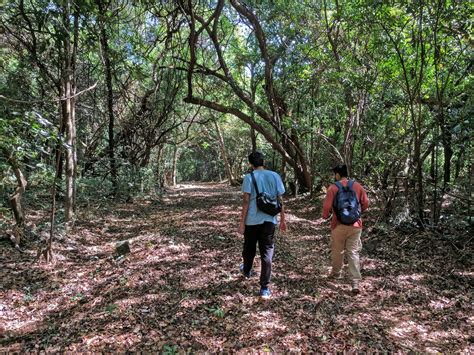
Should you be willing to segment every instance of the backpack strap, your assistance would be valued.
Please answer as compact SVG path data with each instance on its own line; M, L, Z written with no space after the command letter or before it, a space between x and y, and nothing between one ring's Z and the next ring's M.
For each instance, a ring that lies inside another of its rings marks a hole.
M355 180L349 180L347 186L349 189L352 189L353 183L354 185Z
M255 188L257 196L259 195L259 192L257 184L253 171L251 172L251 176L253 183L253 184Z
M343 186L338 180L337 182L336 180L335 185L337 188L338 189L338 193L343 190ZM335 197L334 196L333 205L334 210L335 212L337 201L337 193Z

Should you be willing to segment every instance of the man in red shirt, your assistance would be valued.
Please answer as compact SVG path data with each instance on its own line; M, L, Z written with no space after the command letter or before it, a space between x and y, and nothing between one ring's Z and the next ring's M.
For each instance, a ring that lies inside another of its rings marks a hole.
M323 219L328 219L332 211L331 230L331 258L332 270L329 276L331 278L340 278L343 264L343 256L345 251L347 255L348 265L352 280L352 291L355 295L359 293L359 282L361 278L360 269L359 255L362 245L361 240L362 224L362 220L359 219L351 225L342 224L336 215L335 211L333 211L334 201L339 190L336 184L332 184L328 189L326 197L323 204ZM369 205L366 192L360 183L353 181L352 189L356 194L362 212L366 211ZM344 164L340 164L333 168L335 175L335 180L340 182L344 186L348 186L347 171L347 166Z

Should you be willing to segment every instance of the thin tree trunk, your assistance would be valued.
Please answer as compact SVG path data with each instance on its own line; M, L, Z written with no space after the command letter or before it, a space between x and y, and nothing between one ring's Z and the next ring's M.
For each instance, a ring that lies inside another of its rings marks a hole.
M154 190L157 190L160 195L161 193L164 185L163 178L163 174L161 168L161 159L163 148L161 144L158 148L158 150L156 158L156 184L157 188Z
M100 13L99 16L100 38L102 59L105 71L107 91L107 104L109 121L108 126L108 153L110 166L111 180L114 198L116 196L118 191L117 178L117 170L115 157L114 140L114 125L115 121L114 112L114 103L112 79L112 72L109 49L108 40L103 15L105 11L102 1L98 0L98 5Z
M76 141L75 103L75 67L78 39L78 18L77 7L75 7L74 16L74 26L73 41L72 46L69 32L65 33L64 44L64 61L63 84L65 97L61 99L65 100L65 110L63 110L63 117L66 128L66 182L65 205L65 219L67 223L72 222L74 216L75 202L75 192L76 166L77 162ZM69 30L70 18L70 11L71 3L67 2L64 8L63 22L65 30Z
M252 126L250 129L251 142L252 146L252 152L255 152L257 149L257 139L255 130Z
M73 147L75 143L74 114L74 107L69 97L72 96L72 85L70 75L68 75L64 82L66 99L66 110L64 113L64 118L66 122L66 183L65 206L65 217L67 222L71 222L74 214L74 194L75 172L75 164Z
M252 102L255 102L256 95L257 83L255 76L255 67L252 63L251 70L251 80L250 84L251 90L251 98ZM255 129L252 127L250 127L250 133L252 148L252 152L255 152L257 149L257 139ZM255 118L255 112L253 109L251 115L253 121Z
M21 202L23 193L26 191L27 182L20 168L19 164L15 158L11 156L10 152L5 149L2 152L5 157L6 157L7 161L12 168L17 181L17 186L14 192L10 197L10 202L16 224L13 232L10 238L18 250L21 242L21 238L24 232L25 220L25 216L23 208Z
M11 205L18 228L23 228L25 223L25 217L21 202L22 196L26 189L27 183L22 172L18 166L13 166L13 170L17 180L17 186L14 192L10 198ZM19 240L18 243L19 245Z
M46 244L44 248L38 250L37 259L38 261L41 256L43 256L47 262L52 261L53 257L52 244L54 237L55 220L56 210L56 196L58 176L57 172L58 172L61 167L60 163L62 154L61 153L61 145L62 144L58 143L58 148L56 156L55 169L56 167L56 173L51 190L51 196L52 200L50 218L50 230L49 237Z
M455 166L455 173L454 178L456 182L459 178L460 173L462 168L464 166L463 157L464 153L465 155L465 150L460 150L459 154L458 154Z
M443 172L444 170L443 179L443 191L445 191L449 184L451 180L451 162L453 155L453 150L451 144L452 139L450 131L446 124L443 124L442 131L443 129L442 136L442 141L444 152L444 163Z
M172 173L171 182L173 187L175 187L177 183L177 163L179 151L178 146L176 143L174 147L173 158Z
M419 129L415 127L414 140L414 159L416 182L417 186L416 191L417 207L418 217L422 228L424 221L424 195L423 172L423 163L421 160L421 143L422 145Z
M221 151L221 155L223 159L226 172L229 182L232 186L235 185L235 181L229 162L222 134L219 125L216 120L215 125L218 141L219 146Z
M366 104L366 94L361 92L358 102L357 107L354 111L350 104L348 100L346 100L347 104L348 116L346 121L344 137L343 149L344 159L348 169L349 176L353 175L352 174L352 165L355 143L355 137L360 125L361 119L365 110Z

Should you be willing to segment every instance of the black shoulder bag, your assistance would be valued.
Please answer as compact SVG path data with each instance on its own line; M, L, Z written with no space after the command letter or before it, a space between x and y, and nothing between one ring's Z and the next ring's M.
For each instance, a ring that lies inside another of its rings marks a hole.
M277 214L281 212L282 207L278 199L278 195L274 198L265 192L260 193L257 185L255 177L253 172L251 172L252 181L256 191L257 196L256 200L257 208L263 212L272 216L276 216Z

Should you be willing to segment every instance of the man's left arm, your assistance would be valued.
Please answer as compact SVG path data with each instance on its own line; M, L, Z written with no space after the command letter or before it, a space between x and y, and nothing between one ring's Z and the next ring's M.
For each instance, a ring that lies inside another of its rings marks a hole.
M361 212L363 212L367 210L369 206L369 202L366 191L365 190L362 185L360 185L361 193L360 202L361 208Z
M280 218L280 230L284 233L287 229L285 211L285 209L283 201L283 197L280 195L278 195L278 199L280 203L281 207Z
M278 174L277 181L277 198L281 206L280 219L280 230L284 233L287 229L286 220L285 209L283 201L283 195L286 191L282 180L280 176Z

